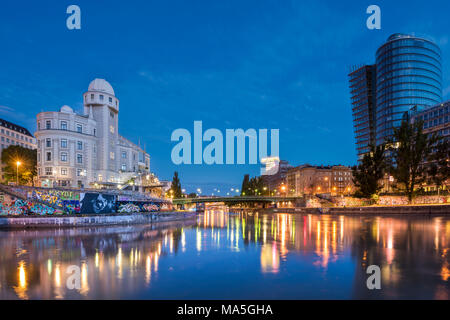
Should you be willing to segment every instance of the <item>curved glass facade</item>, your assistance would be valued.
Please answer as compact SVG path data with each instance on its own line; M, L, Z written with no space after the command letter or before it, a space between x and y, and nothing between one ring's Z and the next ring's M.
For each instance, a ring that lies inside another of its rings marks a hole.
M441 56L439 47L434 43L425 39L407 35L395 34L390 37L386 43L377 50L376 59L376 141L377 145L384 143L385 139L393 135L393 128L399 126L405 112L416 106L419 111L426 107L436 105L442 101L442 85Z

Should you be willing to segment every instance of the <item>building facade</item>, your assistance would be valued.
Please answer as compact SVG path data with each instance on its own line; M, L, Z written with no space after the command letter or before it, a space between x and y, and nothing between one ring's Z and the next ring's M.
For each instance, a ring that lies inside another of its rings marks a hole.
M442 87L441 54L440 49L433 41L409 35L395 34L388 38L387 42L378 49L376 55L376 141L377 145L383 144L387 138L392 137L393 129L400 126L404 113L415 107L420 111L442 102Z
M446 101L446 102L438 104L434 106L420 112L414 112L410 113L411 118L411 122L423 121L423 127L424 133L431 135L436 134L442 140L450 141L450 101ZM428 184L422 187L427 191L433 191L437 190L436 185Z
M432 41L424 38L402 34L393 34L387 40L376 52L376 64L362 67L352 71L349 76L356 147L359 160L367 152L369 143L380 145L393 135L394 128L399 127L405 114L412 109L422 111L442 102L442 76L441 53L440 48Z
M37 140L38 156L38 176L42 186L81 187L92 187L121 188L142 176L150 174L150 156L139 146L120 135L118 126L119 102L110 84L102 79L95 79L90 83L87 92L83 94L83 114L77 114L68 106L64 106L58 111L42 112L37 115L37 130L35 134Z
M353 178L351 168L339 165L333 166L313 166L306 164L290 169L287 173L287 194L291 196L299 196L319 194L342 195L352 194L355 190L354 189Z
M0 157L1 160L1 154L3 150L11 145L15 145L30 149L36 149L36 140L30 132L25 128L0 118L0 138L1 142ZM0 173L2 182L4 178L2 168L3 170L3 163L0 167Z
M261 176L263 178L264 184L268 189L270 195L279 195L281 191L282 186L287 184L287 179L286 179L288 171L293 168L287 161L283 160L278 160L276 167L276 172L270 172L270 174L265 174ZM260 161L263 162L264 158Z
M370 151L370 145L375 143L376 94L376 65L367 65L356 69L349 74L350 88L351 94L354 131L358 159L361 159L364 155Z

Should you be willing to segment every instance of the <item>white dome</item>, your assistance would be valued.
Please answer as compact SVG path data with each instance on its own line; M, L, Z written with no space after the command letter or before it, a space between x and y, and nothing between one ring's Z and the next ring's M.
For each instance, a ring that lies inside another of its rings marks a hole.
M65 105L61 107L60 112L67 113L74 113L72 108L66 105Z
M95 79L89 84L88 91L97 91L104 92L110 94L114 96L115 95L114 91L112 87L106 80L96 78L98 79Z

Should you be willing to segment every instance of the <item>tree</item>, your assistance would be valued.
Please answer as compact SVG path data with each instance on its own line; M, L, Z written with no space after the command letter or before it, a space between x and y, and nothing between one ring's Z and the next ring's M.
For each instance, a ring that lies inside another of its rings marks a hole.
M177 171L175 171L174 174L171 186L171 194L172 194L174 198L181 198L183 194L182 191L180 182Z
M437 186L438 194L441 187L446 186L447 181L450 179L450 144L449 140L444 139L438 143L433 153L429 159L430 161L427 166L428 182Z
M248 196L249 180L249 174L245 174L243 180L241 188L241 196L245 195L247 194Z
M34 187L34 178L37 174L37 151L15 145L11 145L2 151L1 160L4 167L3 169L5 182L16 182L17 176L17 169L18 167L18 176L20 184L32 184ZM17 167L17 162L21 164Z
M424 170L424 163L430 159L434 146L438 140L436 135L429 136L423 132L423 121L416 121L411 124L407 119L403 119L400 127L394 129L393 137L388 140L389 150L392 156L392 160L390 165L392 174L398 183L397 188L402 191L407 195L409 202L411 202L415 195L415 191L416 187L425 181L426 176Z
M358 166L352 167L353 175L353 182L358 189L355 194L355 196L365 198L370 198L381 190L382 186L379 182L383 177L386 168L385 157L385 145L381 145L377 147L371 144L369 153L365 154Z

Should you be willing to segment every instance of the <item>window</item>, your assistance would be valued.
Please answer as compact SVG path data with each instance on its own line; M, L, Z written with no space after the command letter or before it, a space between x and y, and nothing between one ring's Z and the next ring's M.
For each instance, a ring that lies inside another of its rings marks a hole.
M101 174L98 175L98 180L99 182L103 181L103 178Z
M67 154L68 153L64 152L62 153L61 154L61 161L63 162L67 162Z
M80 133L82 133L82 125L81 124L77 124L76 129L77 127L77 132Z
M61 130L67 130L67 122L65 121L61 121Z
M40 159L40 153L37 153L37 160L39 163ZM2 144L2 146L3 146L3 145Z
M109 97L109 102L112 103L112 99L113 98Z
M113 135L114 133L114 126L110 125L110 131Z
M46 129L51 129L51 122L52 121L48 120L46 122Z
M82 174L82 169L77 169L77 176L81 176Z
M52 167L45 167L45 175L52 175L53 173Z
M77 150L83 150L83 145L82 141L77 141Z
M52 139L48 138L46 140L46 147L49 147L47 148L51 147L51 140Z
M122 158L125 159L127 158L127 153L126 152L122 152Z
M61 139L61 148L67 148L67 139Z
M94 94L91 94L91 100L94 100Z
M100 100L103 101L104 97L103 95L100 95Z
M127 168L126 164L122 164L121 166L121 170L124 171L126 171L126 167Z
M38 130L42 129L41 128L40 122L38 122ZM2 128L2 132L3 134L3 130Z
M96 136L96 129L93 129L93 135Z
M114 152L110 152L110 159L113 160L115 159L115 155Z
M83 159L82 154L77 154L77 162L78 164L82 164L83 163Z
M67 175L67 168L61 168L61 175Z
M46 161L51 161L52 158L51 153L52 152L47 152L46 155Z

